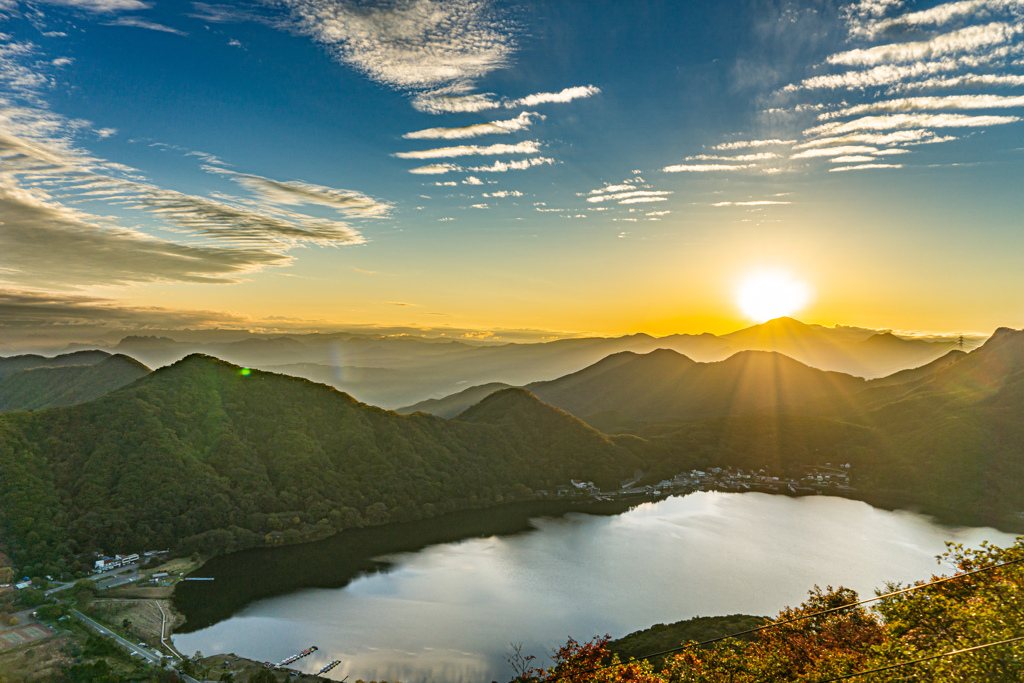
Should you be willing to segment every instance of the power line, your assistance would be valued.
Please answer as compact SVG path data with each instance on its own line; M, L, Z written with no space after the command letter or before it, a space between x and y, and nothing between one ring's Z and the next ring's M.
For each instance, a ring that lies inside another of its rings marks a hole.
M941 658L963 654L989 648L1021 641L1024 641L1024 636L1017 637L996 642L979 645L953 651L942 653L878 668L844 675L815 682L816 683L832 683L839 681L855 678L866 675L903 667Z
M694 647L702 647L733 638L749 635L770 629L853 608L858 606L955 580L980 573L1024 562L1024 557L984 567L892 592L856 602L807 614L784 621L778 621L762 626L696 643L691 642L669 649L644 655L634 659L647 659L676 653ZM613 668L618 665L602 665L576 672L572 675L587 674ZM554 678L544 679L544 683L552 683L565 679L568 675L562 675Z

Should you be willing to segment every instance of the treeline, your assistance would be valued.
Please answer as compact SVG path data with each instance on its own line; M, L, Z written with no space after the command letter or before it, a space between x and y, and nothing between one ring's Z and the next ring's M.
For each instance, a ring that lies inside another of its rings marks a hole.
M1024 681L1024 639L967 653L946 655L973 647L1024 637L1020 616L1024 611L1024 547L1020 543L1008 549L985 547L971 551L955 545L944 557L960 574L1013 561L1019 562L881 599L870 607L854 606L861 598L851 589L814 588L803 605L783 611L752 639L731 639L706 647L676 641L680 651L653 663L642 656L631 658L612 653L606 637L582 644L571 640L556 652L553 667L533 669L530 657L519 657L516 683L759 683L777 681L817 683L873 671L860 679L880 683L914 681ZM892 583L884 588L887 594L902 587Z
M55 575L86 569L92 554L172 548L177 551L212 553L319 538L341 529L431 517L451 511L523 499L579 476L610 486L639 466L636 455L568 414L543 404L522 389L494 395L461 420L448 421L422 414L403 416L361 404L332 388L289 377L240 369L212 358L193 356L89 404L32 413L13 413L0 417L0 525L4 546L22 575Z

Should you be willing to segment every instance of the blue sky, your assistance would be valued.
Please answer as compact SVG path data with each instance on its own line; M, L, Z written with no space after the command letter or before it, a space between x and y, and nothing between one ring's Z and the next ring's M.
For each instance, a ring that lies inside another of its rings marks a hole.
M1022 324L1021 199L1024 93L1024 0L963 0L941 3L908 0L582 3L469 0L276 0L224 4L128 0L0 1L0 317L10 338L68 323L88 335L107 329L237 326L260 330L410 327L517 338L593 333L726 331L745 323L733 295L744 275L768 267L807 283L815 294L801 318L909 330L977 331Z

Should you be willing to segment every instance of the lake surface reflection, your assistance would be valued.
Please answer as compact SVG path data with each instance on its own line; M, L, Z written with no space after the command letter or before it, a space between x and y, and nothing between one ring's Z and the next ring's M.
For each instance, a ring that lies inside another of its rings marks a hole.
M785 606L800 603L813 585L844 585L867 595L886 581L908 581L950 571L934 561L947 540L975 546L984 540L1003 546L1013 543L1013 535L986 528L952 530L913 513L878 510L864 503L831 497L793 498L754 493L738 494L703 492L641 505L614 517L572 513L562 517L533 519L531 532L434 544L416 552L397 554L338 588L304 588L251 602L226 619L173 639L180 652L233 653L259 660L278 661L313 644L320 651L293 666L311 673L335 658L344 662L328 675L336 679L466 683L509 680L511 672L504 660L512 642L524 644L524 651L541 655L572 637L582 641L605 633L618 637L656 623L672 622L695 616L740 613L770 615ZM309 552L296 547L221 558L204 590L227 591L232 571L260 573L257 560L283 553ZM344 562L325 552L323 563Z

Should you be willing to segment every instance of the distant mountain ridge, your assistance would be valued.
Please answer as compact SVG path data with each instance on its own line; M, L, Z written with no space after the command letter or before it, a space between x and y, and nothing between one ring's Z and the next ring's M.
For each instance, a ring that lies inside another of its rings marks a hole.
M99 351L64 354L50 359L33 356L24 356L0 359L0 413L19 410L33 410L72 405L93 400L124 386L148 374L149 369L137 361L124 355L112 355Z
M953 348L951 343L900 338L890 332L853 327L809 325L790 318L781 318L723 335L703 334L674 334L659 338L643 333L614 337L573 338L534 343L481 344L470 340L385 336L351 333L234 337L221 334L206 343L176 341L167 336L127 336L108 350L129 355L151 367L166 365L198 351L239 365L287 373L330 384L370 404L391 408L411 405L427 398L441 398L468 387L491 383L519 386L555 379L583 369L610 355L624 351L644 354L665 347L700 362L721 361L743 350L776 351L813 367L872 379L931 362Z
M817 370L774 352L743 352L716 363L698 363L671 350L617 354L579 372L526 389L505 387L448 420L422 414L403 415L369 406L331 388L300 379L241 368L210 357L194 355L92 401L68 407L0 415L0 547L29 575L66 571L91 552L166 547L207 553L315 539L354 526L419 518L534 496L580 478L611 488L640 468L650 483L690 469L716 467L766 468L776 474L801 478L807 466L849 462L855 487L846 494L880 505L911 507L956 524L1020 525L1024 496L1024 332L1001 330L977 350L908 375L905 382L875 386L862 378ZM582 411L611 409L627 416L656 412L661 422L634 422L635 431L608 437L552 402Z

